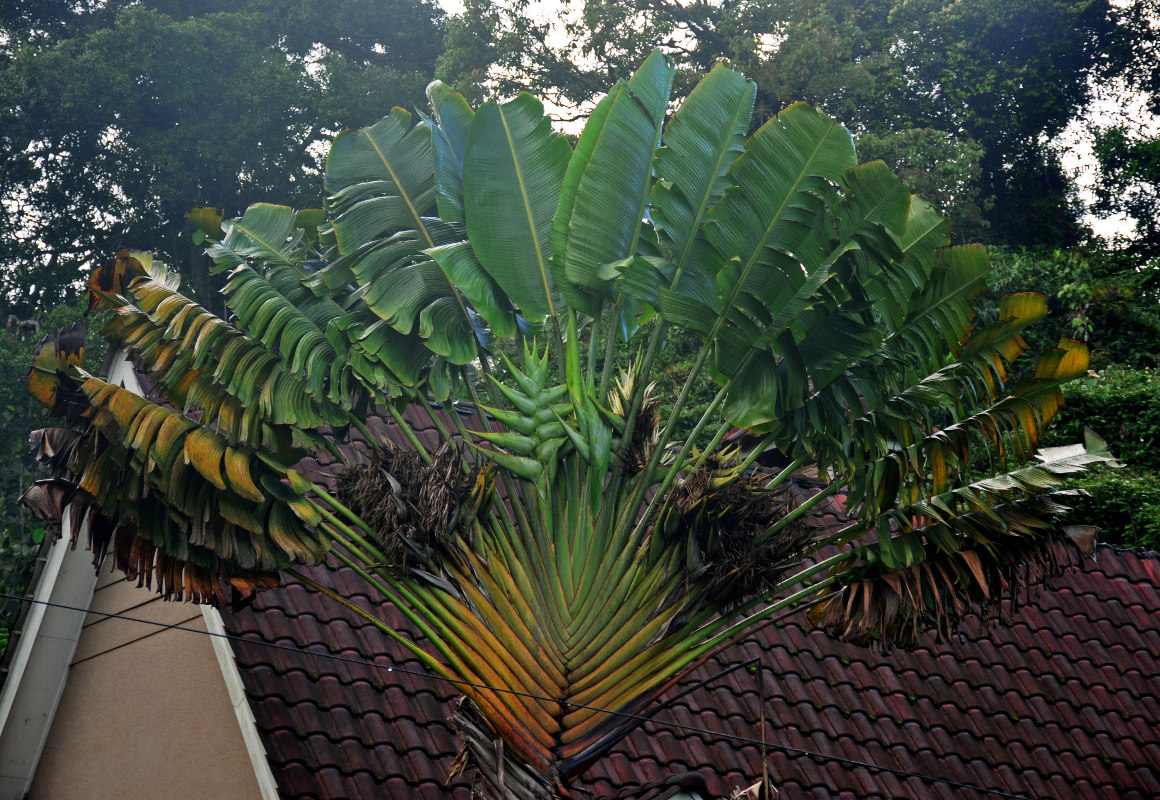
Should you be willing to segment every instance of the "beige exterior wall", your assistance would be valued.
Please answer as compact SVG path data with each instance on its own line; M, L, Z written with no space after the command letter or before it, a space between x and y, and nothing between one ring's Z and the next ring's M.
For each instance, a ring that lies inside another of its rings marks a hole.
M88 614L71 666L67 684L34 777L28 800L121 800L125 798L158 798L200 800L209 797L244 800L262 797L209 636ZM90 609L206 630L199 606L159 600L157 596L108 572L100 580Z

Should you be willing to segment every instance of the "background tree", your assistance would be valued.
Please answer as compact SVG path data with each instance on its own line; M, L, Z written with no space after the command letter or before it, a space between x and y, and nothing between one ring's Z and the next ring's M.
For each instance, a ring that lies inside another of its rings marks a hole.
M497 0L471 0L462 16L451 20L440 76L459 87L509 97L520 84L529 85L564 105L583 103L598 95L610 74L623 72L656 43L678 61L678 88L721 59L758 81L757 116L761 120L796 100L810 101L848 122L856 135L867 137L869 151L901 170L922 170L950 162L959 166L956 175L930 175L937 186L924 193L951 215L957 241L985 240L1019 246L1076 244L1082 237L1072 186L1049 142L1089 106L1095 85L1119 78L1129 90L1154 91L1155 0L1121 3L1043 0L894 3L883 0L828 0L824 2L706 2L586 0L565 5L573 11L567 26L532 16L535 5Z
M19 507L18 499L32 481L46 474L29 449L28 432L45 424L44 409L23 387L32 355L44 332L70 326L82 318L84 303L79 300L70 304L62 304L33 319L22 321L11 315L0 329L0 591L13 595L23 595L33 571L36 554L45 533L45 525L32 518ZM6 633L19 612L20 601L0 602L0 656L4 650ZM94 330L87 338L90 357L97 365L101 363L105 350L103 342Z
M1106 213L1124 213L1134 224L1129 238L1119 243L1129 254L1141 261L1160 259L1160 137L1139 133L1122 126L1097 130L1095 146L1101 177L1095 188L1097 196L1096 210Z
M1028 347L1020 334L1047 312L1042 293L1008 294L990 325L977 324L970 300L984 290L990 261L980 245L950 246L946 221L879 162L859 165L850 133L826 114L797 103L747 136L757 87L721 65L709 73L665 123L675 67L654 51L630 80L617 82L594 110L573 150L530 94L473 111L461 96L433 86L433 117L417 125L402 108L372 126L338 136L327 158L325 219L262 203L221 227L210 248L236 327L178 293L174 276L148 255L125 252L100 267L89 284L96 306L113 311L103 334L150 376L155 397L142 398L85 372L79 328L45 339L35 356L28 388L67 425L38 434L39 449L60 472L51 486L88 526L98 562L109 552L128 574L154 573L161 593L214 603L270 586L280 573L313 586L373 622L467 695L455 718L480 793L493 799L569 796L570 783L641 722L641 715L704 658L786 609L809 607L828 631L857 642L910 643L927 627L947 633L968 609L1051 575L1069 562L1074 533L1057 524L1070 496L1062 477L1110 459L1099 441L1032 461L1041 432L1062 405L1061 385L1088 369L1087 347L1067 338L1045 352L1021 382L1012 367ZM426 649L294 568L328 559L349 565L424 633ZM658 353L674 330L696 342L693 365L672 404L661 404L651 383ZM810 508L841 491L853 523L841 531L819 533L799 523ZM428 410L441 434L436 447L420 443L399 412L405 404ZM702 375L718 387L686 437L676 435ZM802 502L790 491L796 470L810 464L823 486ZM325 475L300 472L301 458L326 448L342 461ZM334 446L349 431L359 431L373 451L370 462ZM374 433L371 412L394 418L399 438ZM747 431L742 448L724 441L737 426ZM497 353L496 339L513 341L514 360Z
M326 139L347 126L370 123L383 107L420 104L440 48L442 13L431 0L308 2L304 0L246 0L242 2L159 0L111 3L5 3L0 20L0 201L0 317L12 312L22 319L64 298L92 261L129 243L154 250L188 275L186 286L207 304L212 295L201 247L192 245L185 214L196 206L213 206L233 217L260 197L276 195L303 207L319 206L319 161Z

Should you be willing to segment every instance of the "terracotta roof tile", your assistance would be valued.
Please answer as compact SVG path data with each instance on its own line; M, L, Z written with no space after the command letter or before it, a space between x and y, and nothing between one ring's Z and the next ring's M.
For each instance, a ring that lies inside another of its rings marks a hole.
M738 669L688 695L628 737L584 777L585 787L599 795L661 779L683 770L700 771L715 797L753 783L761 774L761 747L750 740L761 740L761 698L764 693L768 767L786 798L988 798L989 793L859 765L869 764L1034 798L1155 798L1160 790L1160 557L1102 549L1098 561L1055 580L1055 591L1034 591L1008 624L968 619L962 633L945 642L926 641L915 651L879 652L833 642L798 618L762 631L751 640L708 662L687 684L705 680L731 665L759 657L762 670ZM251 640L233 645L281 794L293 798L449 797L443 778L459 745L447 720L457 693L375 629L311 590L293 583L259 595L253 607L227 616L229 629ZM350 569L312 570L313 578L362 603L382 603ZM376 665L350 664L308 653L271 649L266 642L374 661ZM845 522L841 502L832 502L815 515L816 524L835 525ZM395 608L379 606L387 622L404 631L411 627ZM396 435L390 427L373 418L369 427L376 437ZM459 779L449 796L468 798L468 785ZM421 435L433 441L427 418Z

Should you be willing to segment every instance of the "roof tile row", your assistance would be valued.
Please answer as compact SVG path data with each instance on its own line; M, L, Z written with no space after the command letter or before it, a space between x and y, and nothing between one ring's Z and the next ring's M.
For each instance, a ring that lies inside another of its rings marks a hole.
M1034 798L1065 796L1143 798L1160 797L1160 655L1151 640L1160 629L1160 595L1151 584L1157 563L1152 555L1102 550L1099 563L1063 577L1051 603L1020 608L1013 624L967 623L968 635L906 651L882 653L833 642L798 620L785 623L708 662L689 682L710 679L705 687L679 700L634 734L585 776L586 788L601 794L664 778L680 770L701 771L715 795L752 783L761 775L762 697L769 768L785 797L987 797L989 789ZM405 785L407 796L446 797L443 780L458 743L448 723L455 688L426 674L421 665L368 624L347 618L345 610L299 585L262 594L253 608L230 616L232 630L253 641L236 643L235 650L280 787L288 797L382 797ZM265 647L268 642L376 663L350 663L311 653ZM713 681L715 673L752 658L760 658L761 670L737 670ZM335 588L359 585L341 568L330 577ZM1154 626L1135 638L1122 636L1140 617ZM396 610L382 608L392 624L406 623ZM922 778L881 771L878 767L929 776Z
M600 796L693 770L703 775L714 797L753 783L762 775L762 758L784 798L988 798L996 791L1029 798L1160 798L1160 557L1104 548L1098 560L1055 580L1054 591L1032 591L1029 604L1004 612L1010 623L969 619L950 641L926 641L914 651L879 652L835 642L795 617L710 660L686 684L708 681L628 737L584 777L584 786ZM443 782L458 743L447 721L457 692L370 625L299 583L261 594L252 608L227 616L230 630L250 641L235 643L235 652L282 795L297 798L448 797ZM410 631L406 619L362 583L351 569L313 569L311 576L341 594L377 607L388 625ZM837 500L816 511L813 524L832 528L846 522ZM451 797L467 798L468 785L462 779L451 784ZM395 437L397 431L372 419L372 434ZM762 668L722 671L756 657ZM324 473L330 465L324 457L310 468Z

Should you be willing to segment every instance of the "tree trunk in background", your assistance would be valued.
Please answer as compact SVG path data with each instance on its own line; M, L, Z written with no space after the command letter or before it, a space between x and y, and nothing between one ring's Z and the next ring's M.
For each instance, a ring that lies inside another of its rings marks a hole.
M183 281L186 292L200 305L216 314L221 314L222 309L215 306L214 300L218 298L210 274L210 261L203 244L195 244L191 242L186 267L183 271Z

